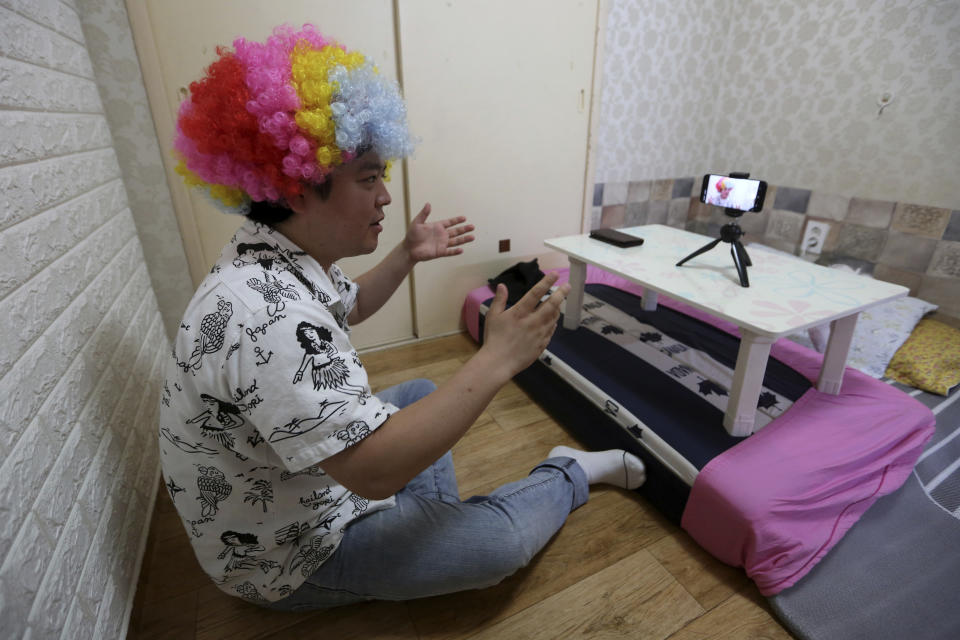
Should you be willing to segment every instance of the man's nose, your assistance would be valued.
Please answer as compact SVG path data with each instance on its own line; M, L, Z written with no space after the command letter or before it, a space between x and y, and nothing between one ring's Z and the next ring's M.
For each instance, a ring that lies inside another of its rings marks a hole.
M381 181L380 186L380 190L377 196L377 205L381 207L384 206L389 205L392 201L390 194L385 185Z

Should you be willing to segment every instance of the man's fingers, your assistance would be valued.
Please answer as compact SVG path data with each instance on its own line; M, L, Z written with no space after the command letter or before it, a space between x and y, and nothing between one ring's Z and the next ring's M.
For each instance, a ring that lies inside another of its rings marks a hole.
M490 305L489 311L496 315L504 311L508 295L506 285L499 283L496 288L494 298Z
M538 327L537 333L540 337L537 343L540 352L547 348L555 332L556 324L560 314L562 304L570 288L569 284L565 283L557 288L533 313L532 317Z
M558 306L564 302L571 289L571 285L567 282L565 282L557 288L552 297L552 298L556 298L556 302Z
M556 274L547 274L530 289L521 299L516 305L530 311L535 308L543 296L547 294L557 278Z
M560 315L562 305L570 289L568 282L561 285L537 308L536 313L545 314L549 319L549 323L553 324Z
M450 239L452 239L463 236L463 234L467 234L475 230L475 226L471 224L472 225L465 225L447 229L447 234Z
M430 203L425 203L425 204L414 220L415 223L420 224L424 223L431 211L431 207Z
M451 238L448 243L448 246L456 246L464 244L471 242L475 239L473 235L469 235L465 236L462 236Z
M441 224L446 228L452 227L459 224L465 222L467 218L464 216L458 216L444 220ZM471 225L465 225L472 231L474 227Z
M551 294L547 301L542 306L548 306L553 309L555 309L558 313L564 301L570 290L570 286L569 283L563 283Z

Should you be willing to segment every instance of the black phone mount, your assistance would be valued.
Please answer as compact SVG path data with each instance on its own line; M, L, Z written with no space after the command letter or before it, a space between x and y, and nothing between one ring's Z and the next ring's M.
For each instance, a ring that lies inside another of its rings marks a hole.
M681 260L675 265L678 267L695 257L710 250L722 242L731 244L731 253L739 278L742 287L749 287L749 280L746 268L753 265L740 239L745 234L736 222L731 222L721 226L720 237L703 246ZM736 208L725 207L724 212L728 217L739 218L744 212ZM730 173L730 178L749 178L749 173Z

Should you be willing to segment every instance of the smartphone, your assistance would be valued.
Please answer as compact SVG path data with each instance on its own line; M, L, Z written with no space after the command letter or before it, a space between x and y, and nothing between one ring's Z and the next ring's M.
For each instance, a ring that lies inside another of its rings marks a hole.
M590 237L620 247L629 247L642 245L644 241L642 238L621 232L614 229L602 228L590 232Z
M744 211L755 212L760 211L763 206L767 185L765 181L711 174L707 174L703 178L700 201L707 204Z

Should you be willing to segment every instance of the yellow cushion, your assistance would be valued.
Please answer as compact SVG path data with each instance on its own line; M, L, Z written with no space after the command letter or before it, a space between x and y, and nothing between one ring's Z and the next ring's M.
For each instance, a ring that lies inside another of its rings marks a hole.
M887 367L886 376L904 384L916 387L935 394L946 395L950 389L960 382L960 330L932 319L923 319L916 326L910 336L895 354Z

